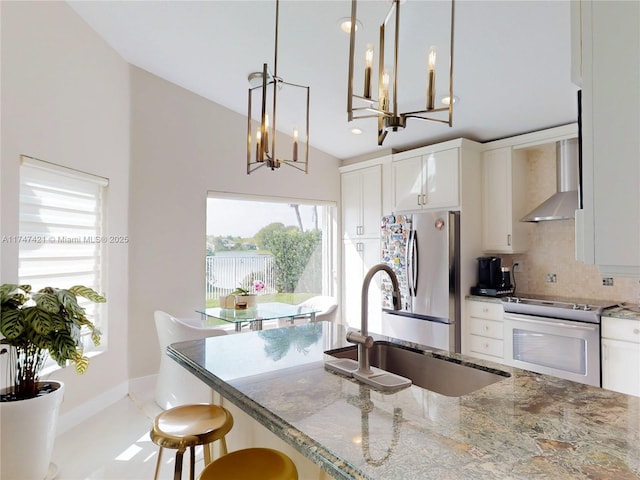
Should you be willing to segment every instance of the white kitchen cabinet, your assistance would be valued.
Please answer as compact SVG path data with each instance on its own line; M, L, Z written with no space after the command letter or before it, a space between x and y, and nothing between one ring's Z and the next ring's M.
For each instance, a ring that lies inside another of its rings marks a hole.
M626 319L603 316L601 321L602 349L602 387L608 389L631 395L640 396L640 320Z
M371 267L380 262L380 238L360 238L355 241L343 240L343 289L342 314L343 322L349 326L359 329L361 322L361 295L363 279L365 275ZM368 308L369 330L373 332L380 332L381 308L382 302L380 292L380 275L376 275L373 281L369 293L368 300L369 310Z
M482 168L482 183L483 187L482 196L482 241L483 251L490 253L505 253L509 254L527 252L530 223L519 222L526 213L526 159L523 151L514 149L510 146L489 150L483 153Z
M579 9L574 8L572 13L580 13L582 37L580 53L582 62L582 179L583 208L576 217L576 257L583 262L596 264L604 276L640 277L640 172L640 74L640 43L637 38L640 27L640 1L617 1L607 2L582 0Z
M396 155L392 164L392 198L393 209L395 213L428 209L432 210L458 207L460 203L459 192L460 148L451 148L438 151L431 148L422 148Z
M504 310L501 304L481 301L468 300L466 302L467 341L464 353L471 356L500 363L503 363L504 355L504 344L503 321Z
M380 237L380 223L382 215L382 165L375 165L343 173L341 177L343 237L346 239Z
M342 210L342 267L341 310L343 324L360 329L361 295L362 282L367 271L374 265L380 262L380 226L384 208L389 214L390 204L389 196L390 188L390 170L391 154L379 158L347 166L341 168ZM369 301L369 326L372 332L379 327L381 319L381 298L379 288L379 279L374 279L370 288Z

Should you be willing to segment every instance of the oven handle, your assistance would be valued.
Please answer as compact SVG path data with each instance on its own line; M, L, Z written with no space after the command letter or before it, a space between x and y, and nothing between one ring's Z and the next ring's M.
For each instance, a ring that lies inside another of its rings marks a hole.
M504 321L511 321L535 324L539 325L552 324L556 326L593 332L598 330L598 324L594 324L578 322L568 321L562 319L532 316L522 315L518 314L506 313L504 316Z

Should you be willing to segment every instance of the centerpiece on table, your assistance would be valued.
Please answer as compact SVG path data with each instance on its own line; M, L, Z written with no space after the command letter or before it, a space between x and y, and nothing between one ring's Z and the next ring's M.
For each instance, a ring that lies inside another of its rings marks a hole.
M240 287L237 288L229 295L234 297L233 303L235 309L246 309L255 307L258 294L265 288L264 282L260 280L254 280L251 289ZM230 300L226 300L227 306Z

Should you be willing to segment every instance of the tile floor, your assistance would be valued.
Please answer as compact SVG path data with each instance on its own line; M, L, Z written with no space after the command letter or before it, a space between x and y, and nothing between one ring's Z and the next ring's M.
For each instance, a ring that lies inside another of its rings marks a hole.
M133 393L115 403L103 411L57 437L55 442L52 461L58 471L49 478L58 480L153 480L158 451L158 447L149 439L149 431L153 418L161 411L152 399L153 389L146 391L151 393ZM169 479L173 478L174 450L165 450L159 479ZM202 467L202 453L197 454L196 475ZM186 456L183 478L188 478L188 456Z

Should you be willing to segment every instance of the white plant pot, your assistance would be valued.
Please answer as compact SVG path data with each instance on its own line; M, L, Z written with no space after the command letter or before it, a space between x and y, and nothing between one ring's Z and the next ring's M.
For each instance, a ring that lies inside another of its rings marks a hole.
M56 390L48 394L31 399L8 402L0 402L0 428L1 432L0 447L0 479L5 480L39 480L47 478L49 474L52 452L54 444L59 411L63 399L64 389L64 383L55 381L40 382L59 386Z

